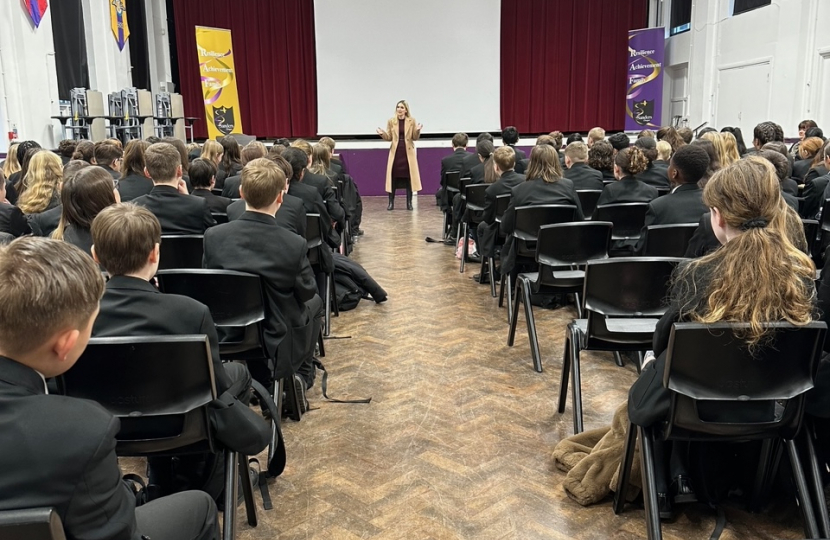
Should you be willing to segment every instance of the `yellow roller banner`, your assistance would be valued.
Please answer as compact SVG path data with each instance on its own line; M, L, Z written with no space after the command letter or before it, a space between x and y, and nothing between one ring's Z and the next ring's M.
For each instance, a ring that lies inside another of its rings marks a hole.
M243 134L232 49L231 30L197 26L196 31L197 51L209 138L212 139L234 133Z

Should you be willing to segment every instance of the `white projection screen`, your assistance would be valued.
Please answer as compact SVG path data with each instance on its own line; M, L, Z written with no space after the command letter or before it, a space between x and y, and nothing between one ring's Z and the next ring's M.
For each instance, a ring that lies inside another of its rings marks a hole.
M500 129L500 0L314 0L317 66L318 134L323 135L372 135L393 115L396 102L402 99L409 101L413 117L424 126L423 133L442 133L495 131Z

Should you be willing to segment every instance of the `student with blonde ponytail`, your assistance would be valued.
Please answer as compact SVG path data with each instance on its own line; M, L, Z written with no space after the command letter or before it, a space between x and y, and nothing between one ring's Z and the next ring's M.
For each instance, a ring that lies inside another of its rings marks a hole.
M43 212L60 204L60 183L62 179L63 169L61 159L55 154L49 151L39 151L31 158L26 175L23 179L23 189L18 202L18 207L26 214L35 214Z
M647 170L650 162L642 149L636 146L618 151L614 158L614 175L617 181L607 185L600 196L597 204L602 205L622 203L649 202L658 197L659 193L656 188L638 180L635 176Z

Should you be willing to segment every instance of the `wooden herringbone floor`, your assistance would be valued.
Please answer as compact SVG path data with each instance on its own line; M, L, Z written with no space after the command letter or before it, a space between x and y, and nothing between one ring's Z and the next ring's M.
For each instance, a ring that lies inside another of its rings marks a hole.
M276 508L259 512L259 527L250 529L240 506L240 536L241 540L462 539L629 539L645 537L642 511L632 507L624 516L615 517L608 502L585 509L568 498L560 485L564 475L554 469L551 455L556 442L572 433L570 409L561 417L554 409L566 322L575 315L574 309L536 310L545 373L533 372L522 317L515 347L506 347L506 315L486 288L471 280L477 265L460 274L451 247L423 242L425 236L439 237L441 216L431 196L422 196L414 213L401 209L386 212L386 198L364 198L363 235L353 255L389 293L389 300L379 306L368 300L335 319L324 362L330 372L329 394L335 397L374 397L370 405L326 403L317 385L308 393L313 409L298 423L284 422L288 456L287 469L269 486ZM609 353L583 355L586 430L609 423L614 409L625 400L636 371L616 367ZM800 538L800 520L728 511L729 524L723 538ZM708 538L716 520L706 509L691 509L663 528L667 539Z

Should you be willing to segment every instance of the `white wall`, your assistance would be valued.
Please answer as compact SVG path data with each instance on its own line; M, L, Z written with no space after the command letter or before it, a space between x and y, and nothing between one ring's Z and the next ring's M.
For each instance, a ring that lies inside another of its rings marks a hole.
M802 119L813 118L821 125L830 128L830 62L830 36L820 31L830 25L830 3L826 0L773 0L772 5L732 17L732 0L695 0L693 10L691 31L666 39L666 74L664 86L664 118L671 121L672 111L684 110L690 128L705 122L719 129L727 125L739 125L749 144L754 126L760 121L772 120L782 125L787 137L797 137L797 125ZM663 0L663 24L668 28L672 0Z

